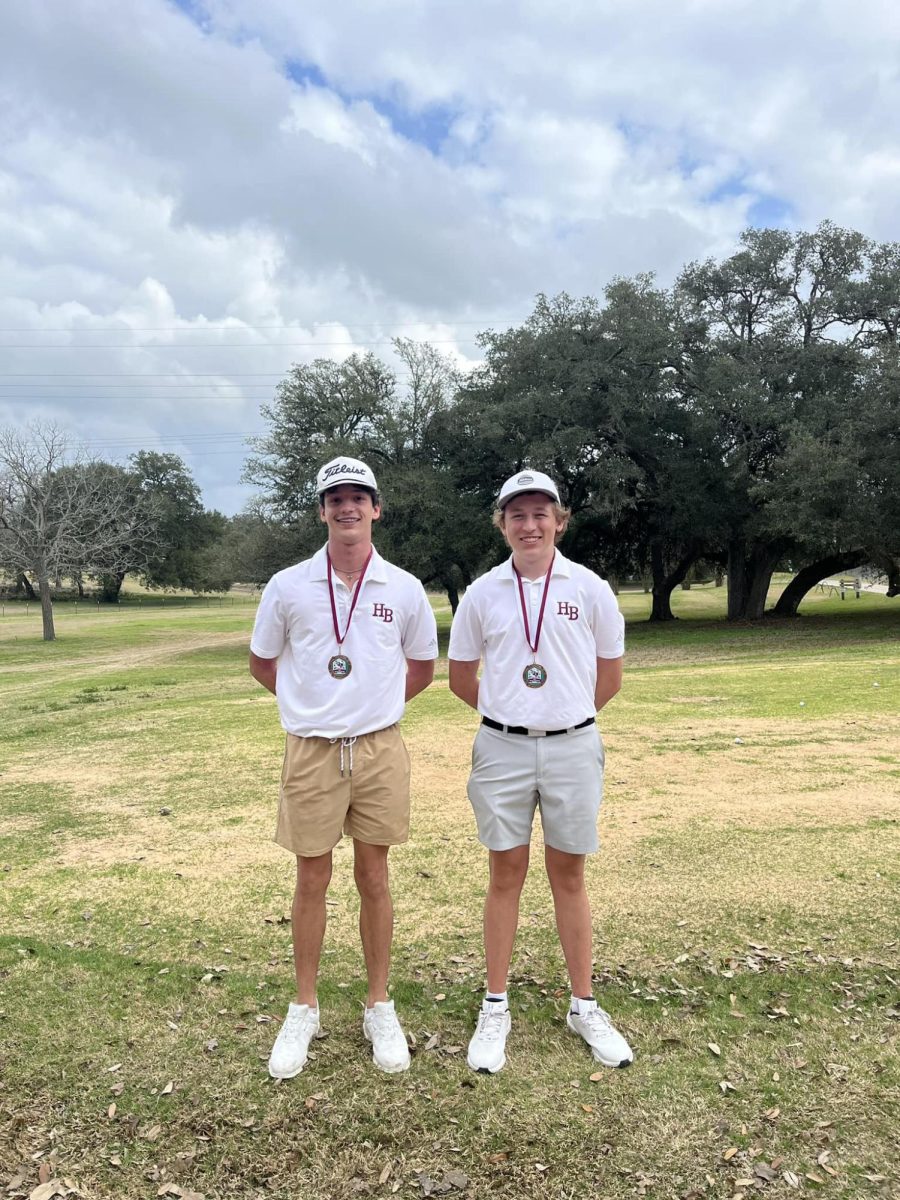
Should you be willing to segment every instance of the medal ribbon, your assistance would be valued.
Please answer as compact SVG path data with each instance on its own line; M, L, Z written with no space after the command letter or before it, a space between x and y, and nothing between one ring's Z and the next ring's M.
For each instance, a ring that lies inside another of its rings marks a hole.
M327 574L334 632L339 649L347 637L354 612L365 575L372 556L371 549L365 562L354 590L346 626L342 636L340 633L332 579L333 571L330 555L326 550L327 568Z
M533 654L537 654L549 589L553 563L555 559L555 550L546 574L538 620L536 628L534 644L532 645L527 609L522 578L514 563L512 564L517 580L526 641Z

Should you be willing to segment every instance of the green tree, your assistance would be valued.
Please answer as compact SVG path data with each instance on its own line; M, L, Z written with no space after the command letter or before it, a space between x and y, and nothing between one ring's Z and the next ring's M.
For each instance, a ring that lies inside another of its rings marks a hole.
M742 249L719 265L712 261L687 267L677 283L681 302L709 327L709 344L695 371L697 401L719 425L728 499L725 509L730 524L726 540L730 619L760 618L774 569L782 560L798 560L800 566L839 551L849 532L838 533L825 517L814 523L812 509L798 505L802 464L816 440L828 436L833 452L843 451L841 472L859 473L858 440L839 435L865 368L861 308L850 302L855 286L863 281L870 246L861 235L824 223L813 233L792 234L777 230L748 230L742 237ZM842 515L849 505L838 502Z
M256 511L284 524L298 556L311 553L324 537L318 520L315 478L321 463L342 453L364 458L375 471L384 503L379 542L386 556L427 583L444 587L455 610L460 588L470 582L490 533L481 534L472 518L472 496L460 487L456 471L459 429L453 413L458 378L452 362L429 345L396 338L394 348L406 372L402 389L392 368L372 355L354 356L339 364L324 359L293 369L277 389L273 404L262 408L270 430L251 444L255 452L247 462L244 478L262 487Z
M219 590L230 585L231 580L223 577L212 551L225 532L228 520L220 513L203 507L199 488L182 459L174 454L142 451L129 457L130 473L138 482L142 494L152 501L156 524L156 548L148 558L142 574L148 587L163 589L186 588L196 591Z

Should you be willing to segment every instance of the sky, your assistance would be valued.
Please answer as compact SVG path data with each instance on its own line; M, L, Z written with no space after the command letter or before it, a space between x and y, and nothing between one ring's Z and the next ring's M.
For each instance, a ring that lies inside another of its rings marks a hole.
M477 332L525 320L539 292L600 295L613 276L649 271L668 284L688 260L728 254L747 225L810 229L826 218L885 242L900 238L900 4L890 0L570 0L564 7L549 0L163 0L32 0L0 6L0 426L53 420L98 457L120 462L141 448L180 454L200 484L207 506L239 512L254 490L240 479L249 436L265 431L261 408L292 364L370 350L390 360L392 336L429 340L467 367L479 359Z

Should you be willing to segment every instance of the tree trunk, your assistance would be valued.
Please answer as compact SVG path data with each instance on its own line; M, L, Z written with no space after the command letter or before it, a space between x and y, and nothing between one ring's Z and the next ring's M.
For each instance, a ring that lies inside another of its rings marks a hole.
M756 620L762 618L769 585L777 562L788 547L782 542L754 544L748 553L746 543L741 539L736 539L729 543L727 575L728 579L728 620Z
M887 597L892 598L900 595L900 560L876 553L872 558L873 563L881 569L887 575Z
M117 603L126 574L124 571L113 572L107 573L100 577L101 593L101 599L106 603Z
M662 544L658 541L651 543L651 566L653 578L652 593L652 601L650 621L667 621L677 619L671 609L671 595L675 588L683 582L690 568L697 559L697 552L691 552L680 561L671 572L667 572Z
M43 640L48 641L56 640L51 592L49 579L43 574L38 578L42 613L43 635Z
M825 577L853 569L866 561L866 553L860 549L840 555L829 556L812 563L800 570L785 588L768 615L781 617L788 616L796 616L799 604L809 591Z
M715 568L715 587L718 588L722 587L724 583L724 572L722 567L717 564Z
M444 585L448 596L452 615L455 616L459 605L459 591L455 584L451 581L445 581Z
M24 571L16 576L16 589L25 591L26 597L30 600L35 600L37 597L34 588Z

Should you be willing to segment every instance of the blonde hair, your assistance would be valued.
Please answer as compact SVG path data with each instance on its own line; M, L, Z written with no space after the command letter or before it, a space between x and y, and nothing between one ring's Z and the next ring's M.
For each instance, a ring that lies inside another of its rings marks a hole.
M546 496L552 506L556 522L562 524L562 528L555 535L556 543L560 540L566 531L571 515L571 509L562 506L551 497ZM492 525L502 533L505 528L505 507L496 506L492 514ZM539 492L534 494L545 495Z

